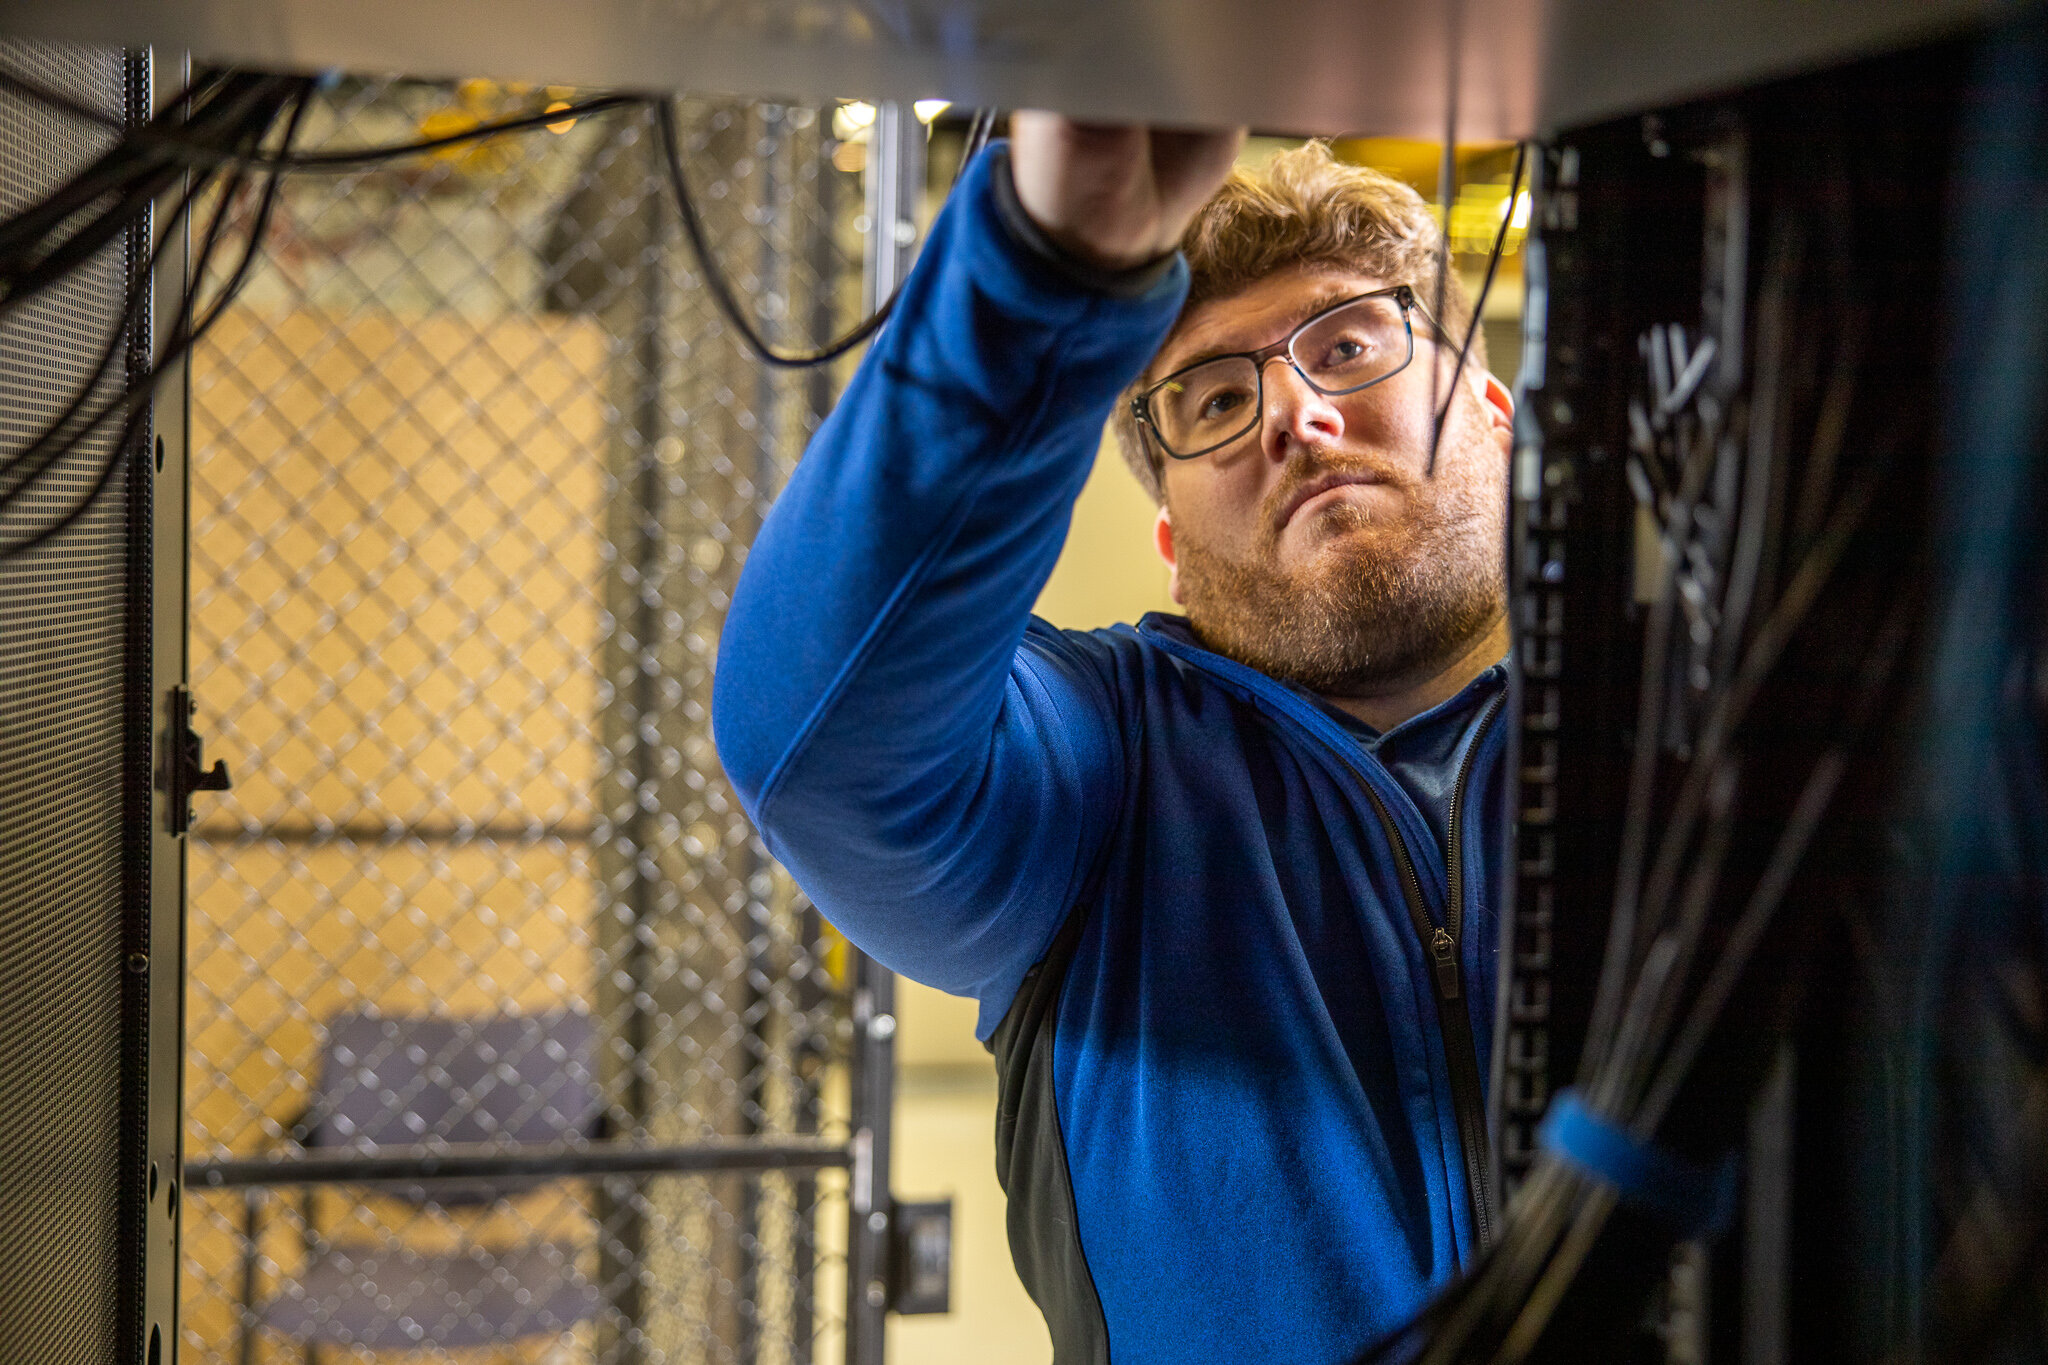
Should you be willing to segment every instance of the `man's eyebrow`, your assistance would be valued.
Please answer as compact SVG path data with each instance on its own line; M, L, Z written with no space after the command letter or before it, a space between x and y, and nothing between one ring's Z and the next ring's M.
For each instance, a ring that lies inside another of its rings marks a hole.
M1340 301L1377 291L1359 288L1355 283L1332 282L1316 291L1293 312L1285 324L1284 336L1309 318ZM1182 359L1163 371L1161 375L1169 375L1223 356L1241 355L1261 347L1217 347L1204 350Z

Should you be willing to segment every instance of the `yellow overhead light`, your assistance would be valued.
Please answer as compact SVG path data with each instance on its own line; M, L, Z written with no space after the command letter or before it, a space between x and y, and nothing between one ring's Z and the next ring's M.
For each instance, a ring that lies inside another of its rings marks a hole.
M1515 255L1528 228L1531 208L1528 191L1520 191L1510 200L1507 184L1502 181L1470 182L1461 186L1449 217L1448 234L1453 251L1462 254L1485 254L1491 250L1505 223L1507 231L1501 247L1504 255Z
M916 118L921 122L929 124L950 105L951 101L940 99L915 100L913 107Z
M869 136L876 114L874 106L863 102L853 102L839 106L834 110L831 123L833 135L842 142L864 142Z

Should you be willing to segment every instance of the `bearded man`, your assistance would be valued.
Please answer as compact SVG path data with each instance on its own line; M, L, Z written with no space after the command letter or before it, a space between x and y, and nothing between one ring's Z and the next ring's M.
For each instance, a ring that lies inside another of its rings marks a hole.
M1495 1220L1482 1096L1494 1002L1505 697L1504 525L1511 403L1482 360L1457 364L1469 308L1452 281L1434 318L1439 235L1414 191L1311 146L1226 180L1238 135L1081 126L1026 113L961 179L884 329L760 532L722 639L714 721L726 769L775 853L835 925L897 972L976 999L1000 1075L998 1158L1018 1273L1046 1315L1059 1362L1345 1361L1405 1321L1488 1241ZM1130 464L1160 504L1154 536L1186 613L1095 632L1059 631L1031 616L1110 415Z

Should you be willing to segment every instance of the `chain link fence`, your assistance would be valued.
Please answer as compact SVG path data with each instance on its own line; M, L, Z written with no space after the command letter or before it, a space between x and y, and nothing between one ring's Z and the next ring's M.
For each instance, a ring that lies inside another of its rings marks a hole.
M191 674L199 729L234 775L232 794L202 798L191 845L183 1351L197 1365L312 1359L791 1363L842 1359L854 1094L848 953L765 853L721 775L708 730L714 647L746 544L845 372L774 372L750 360L715 309L681 240L653 123L633 109L355 171L289 177L260 272L193 362ZM771 337L792 345L844 330L860 309L865 214L858 119L834 109L686 99L679 106L687 171L720 261ZM325 93L300 138L306 151L431 137L574 93L489 84L345 80Z

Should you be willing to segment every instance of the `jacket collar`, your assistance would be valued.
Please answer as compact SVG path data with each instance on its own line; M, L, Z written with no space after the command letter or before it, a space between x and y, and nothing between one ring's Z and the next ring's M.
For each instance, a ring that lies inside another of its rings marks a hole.
M1137 628L1139 635L1181 660L1203 670L1272 713L1286 716L1331 747L1350 767L1357 768L1361 751L1357 742L1332 716L1294 689L1268 675L1206 648L1198 642L1186 617L1175 614L1152 612L1142 617ZM1374 761L1365 766L1376 771L1381 766ZM1385 773L1375 771L1374 776L1385 777Z
M1185 615L1151 612L1142 617L1137 628L1140 636L1298 722L1348 757L1359 751L1359 739L1324 708L1298 689L1200 645ZM1490 690L1507 682L1508 663L1505 658L1471 680L1458 693L1379 736L1381 740L1414 725L1425 724L1432 717L1467 704L1475 690Z

